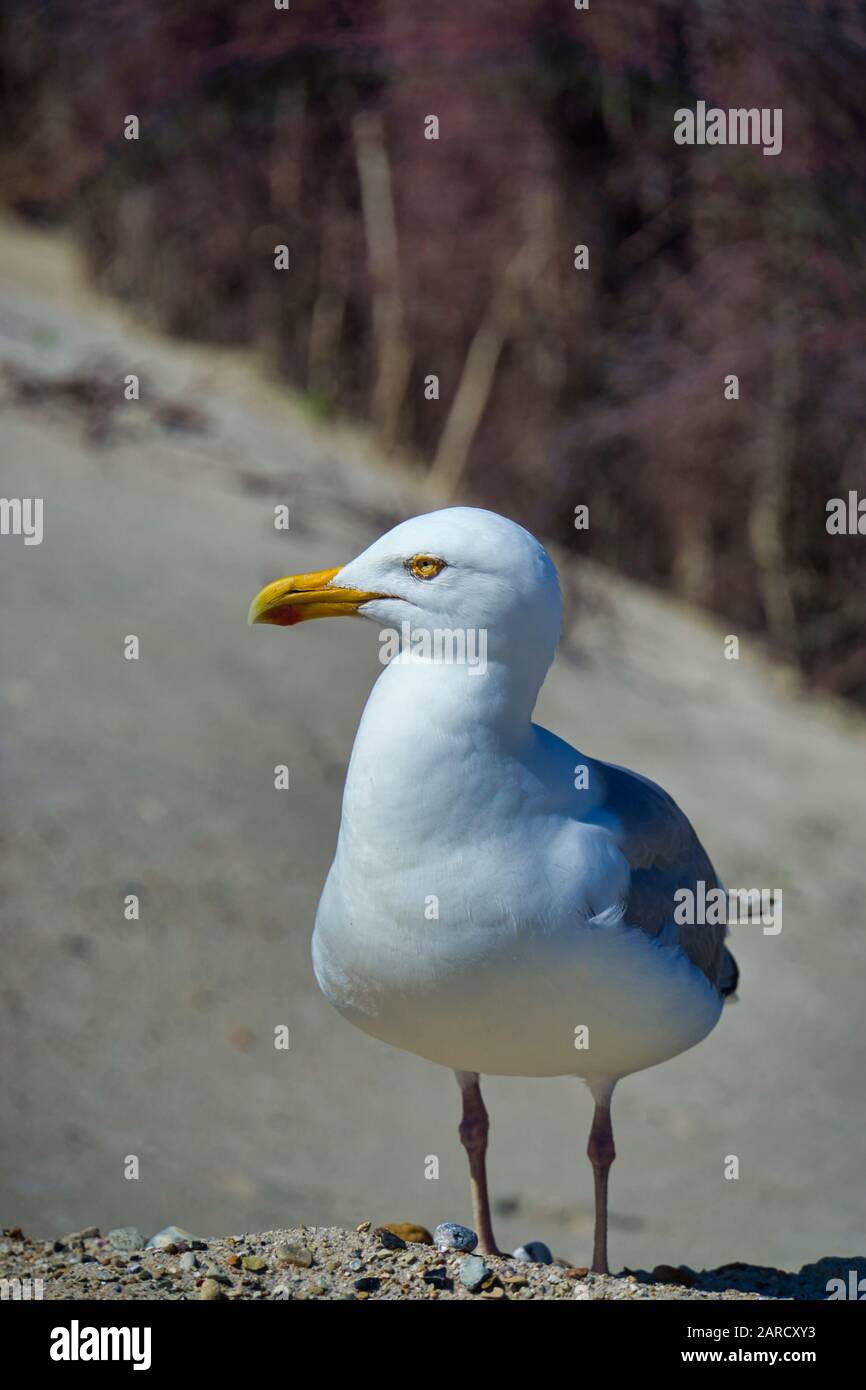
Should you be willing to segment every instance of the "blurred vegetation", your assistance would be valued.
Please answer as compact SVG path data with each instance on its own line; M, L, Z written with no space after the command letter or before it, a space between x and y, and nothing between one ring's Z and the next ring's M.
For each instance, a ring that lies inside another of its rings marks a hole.
M76 231L95 282L174 334L260 348L321 416L337 412L374 420L385 448L408 448L430 463L445 491L482 500L595 558L723 614L734 630L761 633L820 686L866 701L863 538L826 534L826 501L862 487L865 412L866 16L861 0L781 0L763 7L746 0L610 0L581 13L562 0L443 0L422 9L399 0L293 0L288 12L258 0L52 0L8 0L2 21L0 173L4 203L30 218L64 220ZM752 147L677 147L673 111L702 99L714 106L782 108L784 149L777 158ZM590 531L573 531L574 506L590 505ZM291 271L274 271L274 245L290 247ZM589 246L590 270L574 270L574 245ZM140 139L123 139L126 115L140 117ZM723 398L727 374L739 376L740 400ZM425 116L439 117L439 140L424 139ZM425 378L437 374L441 398L425 399Z

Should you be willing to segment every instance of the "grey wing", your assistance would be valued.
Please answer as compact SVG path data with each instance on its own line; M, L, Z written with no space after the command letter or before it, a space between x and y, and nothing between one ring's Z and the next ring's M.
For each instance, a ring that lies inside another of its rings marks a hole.
M684 888L696 893L700 880L706 885L706 891L723 886L689 821L670 796L660 787L646 778L613 764L595 764L604 781L604 795L587 819L605 825L614 836L631 869L630 889L624 920L653 936L669 933L693 963L725 996L735 992L739 974L736 962L723 943L728 930L725 924L683 924L675 922L676 891Z

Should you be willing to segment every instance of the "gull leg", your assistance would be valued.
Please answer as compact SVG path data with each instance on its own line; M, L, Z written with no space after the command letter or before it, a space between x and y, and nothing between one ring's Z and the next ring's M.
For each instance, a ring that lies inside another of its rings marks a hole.
M492 1228L486 1176L486 1156L489 1126L489 1118L482 1098L478 1073L454 1071L462 1093L463 1109L459 1130L460 1139L468 1157L470 1172L470 1181L474 1226L479 1238L479 1245L482 1252L490 1254L499 1254Z
M615 1157L615 1152L611 1122L610 1103L613 1087L592 1087L595 1103L594 1116L587 1149L587 1153L593 1168L595 1207L595 1223L592 1270L596 1273L608 1274L607 1237L607 1209L609 1168Z

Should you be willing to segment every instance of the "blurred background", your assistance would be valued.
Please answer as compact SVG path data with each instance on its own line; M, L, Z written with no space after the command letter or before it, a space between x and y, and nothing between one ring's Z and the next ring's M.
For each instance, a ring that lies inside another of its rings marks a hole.
M315 903L334 848L344 767L377 660L369 629L247 632L245 607L261 584L283 573L340 564L401 517L458 499L493 506L538 532L554 547L568 598L565 643L538 715L587 751L657 777L683 804L727 882L784 889L782 935L735 929L742 996L701 1049L620 1086L612 1196L612 1263L797 1263L862 1250L862 826L866 806L864 538L826 534L826 502L864 485L866 230L866 5L649 0L576 10L562 0L316 3L9 0L0 23L3 495L45 498L43 545L0 539L4 800L3 1221L46 1236L90 1224L181 1225L200 1235L330 1221L467 1219L468 1204L455 1083L444 1072L357 1035L319 999L308 958ZM487 1086L494 1127L491 1172L503 1242L542 1238L581 1264L590 1241L589 1097L572 1082L494 1081ZM784 149L676 146L673 112L697 104L782 109ZM724 634L741 636L741 661L722 659ZM273 790L273 767L290 765L292 791ZM290 1053L274 1052L273 1029L291 1027ZM291 507L290 532L274 531L275 505ZM741 1180L722 1179L727 1154L741 1157ZM424 1180L426 1155L440 1156L440 1181ZM128 633L142 642L139 662L122 657ZM122 1176L128 1154L141 1158L139 1181ZM140 920L124 918L126 895L140 897ZM727 374L739 376L739 400L724 398ZM573 529L579 504L589 506L589 530Z

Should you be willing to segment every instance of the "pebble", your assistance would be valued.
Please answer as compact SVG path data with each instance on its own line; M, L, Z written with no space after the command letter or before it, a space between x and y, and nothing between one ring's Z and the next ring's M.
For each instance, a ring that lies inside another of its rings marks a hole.
M367 1276L354 1281L354 1286L357 1291L369 1294L376 1291L380 1286L380 1281L378 1278Z
M480 1256L468 1255L460 1262L459 1277L461 1284L472 1292L480 1288L491 1272L484 1259Z
M551 1251L543 1242L535 1241L519 1247L513 1253L513 1259L525 1262L549 1265L553 1263L553 1257Z
M260 1256L244 1256L241 1262L244 1269L250 1272L258 1272L267 1269L267 1260Z
M114 1249L130 1251L145 1248L145 1239L141 1232L133 1226L116 1228L108 1232L107 1240Z
M313 1255L306 1247L282 1244L277 1246L275 1250L276 1257L280 1264L287 1264L307 1268L311 1267L313 1263Z
M478 1235L469 1228L453 1222L445 1222L437 1225L433 1234L434 1243L440 1251L455 1250L468 1253L474 1250L478 1242Z
M405 1250L407 1247L407 1241L389 1229L384 1227L378 1227L374 1233L379 1239L383 1247L387 1250Z
M66 1235L61 1243L63 1245L80 1245L87 1240L98 1239L100 1235L100 1229L96 1226L89 1226L77 1232Z
M407 1243L416 1243L428 1245L434 1245L434 1239L430 1232L425 1227L411 1223L387 1223L379 1229L388 1232L400 1238Z
M198 1246L200 1242L188 1232L176 1226L172 1225L162 1229L147 1241L146 1248L153 1249L164 1249L168 1246L180 1242L195 1242Z
M212 1301L222 1297L220 1286L215 1279L208 1278L203 1281L199 1293L199 1299L206 1301Z
M192 1251L182 1254L179 1262L180 1270L187 1272L196 1270L198 1262L195 1254Z

